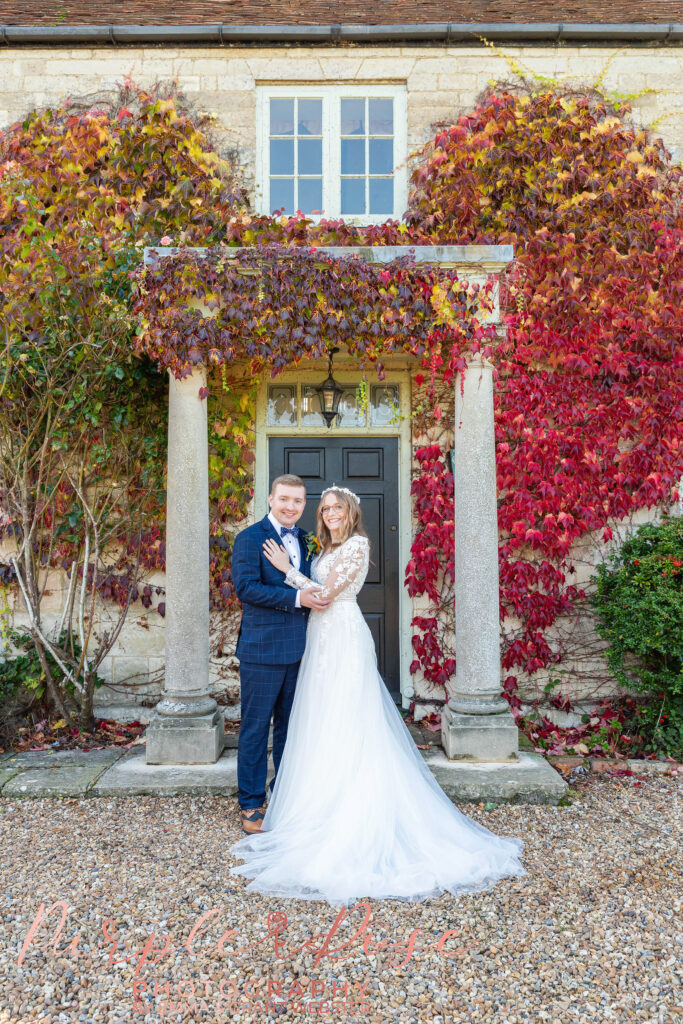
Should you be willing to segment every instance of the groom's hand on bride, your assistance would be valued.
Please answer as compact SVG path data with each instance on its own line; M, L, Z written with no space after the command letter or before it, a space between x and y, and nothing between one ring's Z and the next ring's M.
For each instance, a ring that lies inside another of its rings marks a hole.
M317 610L322 610L326 608L331 604L331 600L321 597L321 591L307 588L300 591L300 596L301 606Z

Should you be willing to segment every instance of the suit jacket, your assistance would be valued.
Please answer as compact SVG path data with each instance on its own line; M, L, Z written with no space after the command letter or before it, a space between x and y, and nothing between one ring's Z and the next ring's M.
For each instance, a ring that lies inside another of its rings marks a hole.
M295 607L296 590L285 583L283 574L266 559L262 544L269 538L282 542L266 515L261 521L241 531L235 537L232 559L232 572L235 591L242 604L242 619L239 632L236 655L240 660L260 664L293 664L301 659L305 646L308 609ZM310 559L300 533L299 538L301 557L300 571L310 575Z

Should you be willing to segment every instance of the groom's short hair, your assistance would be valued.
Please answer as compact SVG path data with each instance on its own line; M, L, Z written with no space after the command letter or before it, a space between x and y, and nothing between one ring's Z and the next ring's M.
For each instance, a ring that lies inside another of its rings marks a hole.
M287 486L300 487L305 490L306 486L304 480L300 477L294 474L285 474L277 477L272 481L270 494L275 495L277 487L281 484Z

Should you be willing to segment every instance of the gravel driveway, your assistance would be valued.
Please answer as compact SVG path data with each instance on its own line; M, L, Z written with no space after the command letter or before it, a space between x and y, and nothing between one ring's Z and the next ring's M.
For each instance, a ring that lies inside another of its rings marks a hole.
M233 798L5 799L1 805L0 1023L35 1024L42 1022L336 1020L506 1024L525 1022L631 1022L659 1024L683 1020L681 973L682 907L681 776L591 777L573 784L570 806L463 806L466 813L495 832L524 839L527 877L504 879L486 893L443 896L420 904L370 901L370 919L361 905L345 913L323 903L271 899L244 893L246 880L229 876L228 846L242 835ZM69 910L53 951L60 914L58 908L20 951L40 907L63 899Z

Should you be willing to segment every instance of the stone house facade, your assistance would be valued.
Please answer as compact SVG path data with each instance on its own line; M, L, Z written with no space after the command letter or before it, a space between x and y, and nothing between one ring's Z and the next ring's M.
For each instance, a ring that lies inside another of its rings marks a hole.
M560 7L538 0L525 4L523 20L513 4L427 1L324 5L319 0L210 2L191 0L178 9L161 0L99 4L97 9L79 0L64 3L0 2L0 127L67 96L97 95L129 78L142 87L160 79L174 79L189 101L215 116L216 133L225 149L232 151L256 210L316 211L369 223L400 216L405 208L412 152L432 137L434 126L467 111L490 81L510 78L519 67L531 75L590 84L599 78L606 91L631 97L635 117L656 127L676 159L683 155L683 29L676 0L622 0L615 4L566 0ZM371 383L368 408L359 407L354 395L361 369L341 352L334 362L335 377L346 388L341 416L328 431L316 408L314 389L327 373L327 366L311 363L259 382L256 404L253 519L265 515L269 480L280 471L300 472L312 482L311 494L334 481L365 490L373 528L382 538L383 562L378 571L378 610L368 610L391 691L404 708L417 698L416 717L434 707L429 698L442 697L411 674L410 619L423 610L401 584L412 535L410 488L416 439L411 432L410 410L419 399L412 362L399 356L388 362L386 381ZM158 694L164 665L164 622L138 606L134 608L107 667L109 685L99 692L99 709ZM613 692L589 619L559 626L573 631L577 660L567 660L569 690L578 700ZM229 643L226 656L213 662L215 691L226 690L239 699ZM600 551L588 541L576 555L576 583L587 580ZM56 573L49 601L56 616L63 600L62 581ZM547 672L527 681L527 693L536 694L547 680ZM13 610L16 623L22 621L19 601Z

